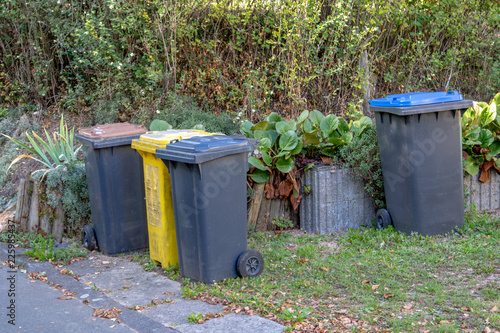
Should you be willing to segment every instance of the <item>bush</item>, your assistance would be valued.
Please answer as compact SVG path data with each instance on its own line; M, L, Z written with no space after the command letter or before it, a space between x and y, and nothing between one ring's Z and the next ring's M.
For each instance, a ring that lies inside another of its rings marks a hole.
M115 100L115 95L127 97L123 117L134 117L136 112L149 112L169 91L192 96L216 112L227 111L246 112L245 117L276 111L287 118L296 118L301 109L317 109L324 112L341 114L360 105L362 93L368 81L375 85L376 97L394 92L457 89L476 100L482 100L500 89L500 67L498 35L499 17L491 8L497 8L497 0L415 1L401 2L361 0L344 0L218 1L196 0L183 1L165 0L135 1L117 0L31 1L5 0L0 2L0 46L3 51L0 61L0 108L26 103L31 109L49 106L60 101L65 110L89 112L89 107ZM358 66L359 57L366 52L369 65L369 72Z
M385 208L385 200L383 179L379 151L376 128L373 126L365 131L362 135L354 137L352 141L347 145L340 148L340 156L343 160L346 167L353 168L355 177L363 180L365 184L364 188L368 192L377 208Z
M65 217L64 221L67 235L72 236L79 235L83 225L90 223L90 208L89 195L87 187L85 168L85 164L81 163L75 165L71 165L67 167L54 169L47 173L45 177L45 194L46 202L51 208L55 209L60 199L65 213Z
M237 133L239 129L239 123L235 122L227 113L221 113L217 115L204 110L197 105L194 99L184 96L178 96L173 94L168 98L169 106L162 110L157 115L156 119L164 120L176 129L193 129L197 124L202 124L207 132L218 132L229 135Z

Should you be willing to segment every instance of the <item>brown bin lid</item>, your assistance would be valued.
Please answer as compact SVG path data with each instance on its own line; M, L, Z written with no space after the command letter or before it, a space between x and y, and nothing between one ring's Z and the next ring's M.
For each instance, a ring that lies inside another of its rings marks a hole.
M116 123L110 124L98 125L91 127L82 128L78 129L78 134L84 137L92 139L102 139L115 137L119 137L138 134L142 134L148 132L144 125L136 125L125 122L126 123Z

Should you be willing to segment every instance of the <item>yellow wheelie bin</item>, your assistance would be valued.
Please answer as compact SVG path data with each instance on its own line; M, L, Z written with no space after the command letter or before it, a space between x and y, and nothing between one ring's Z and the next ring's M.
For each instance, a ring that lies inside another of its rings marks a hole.
M156 149L165 148L167 144L180 140L197 136L205 136L213 134L198 130L168 130L149 132L141 135L139 139L133 140L131 147L136 150L142 156L144 168L144 178L150 255L151 260L161 263L162 268L167 268L178 264L178 255L176 234L170 175L168 169L162 160L156 157Z

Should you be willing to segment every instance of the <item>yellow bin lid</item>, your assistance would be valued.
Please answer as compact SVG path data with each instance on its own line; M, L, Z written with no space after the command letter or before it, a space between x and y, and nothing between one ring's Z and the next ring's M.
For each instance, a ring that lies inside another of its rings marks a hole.
M144 151L151 153L156 153L156 149L165 148L167 144L174 140L181 140L186 138L190 138L196 136L202 136L213 135L212 133L208 133L201 130L168 130L164 131L156 131L148 132L140 136L139 140L132 140L132 148L139 150Z

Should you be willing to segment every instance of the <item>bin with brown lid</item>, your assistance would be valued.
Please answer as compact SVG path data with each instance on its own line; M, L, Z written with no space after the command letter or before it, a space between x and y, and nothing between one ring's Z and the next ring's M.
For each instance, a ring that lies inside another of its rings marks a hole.
M128 252L148 247L148 239L144 184L144 176L142 158L131 146L132 140L137 139L148 130L142 125L135 125L127 123L118 123L100 125L79 129L75 137L84 144L86 172L93 228L86 225L83 230L84 245L91 251L97 246L104 254L115 254Z

